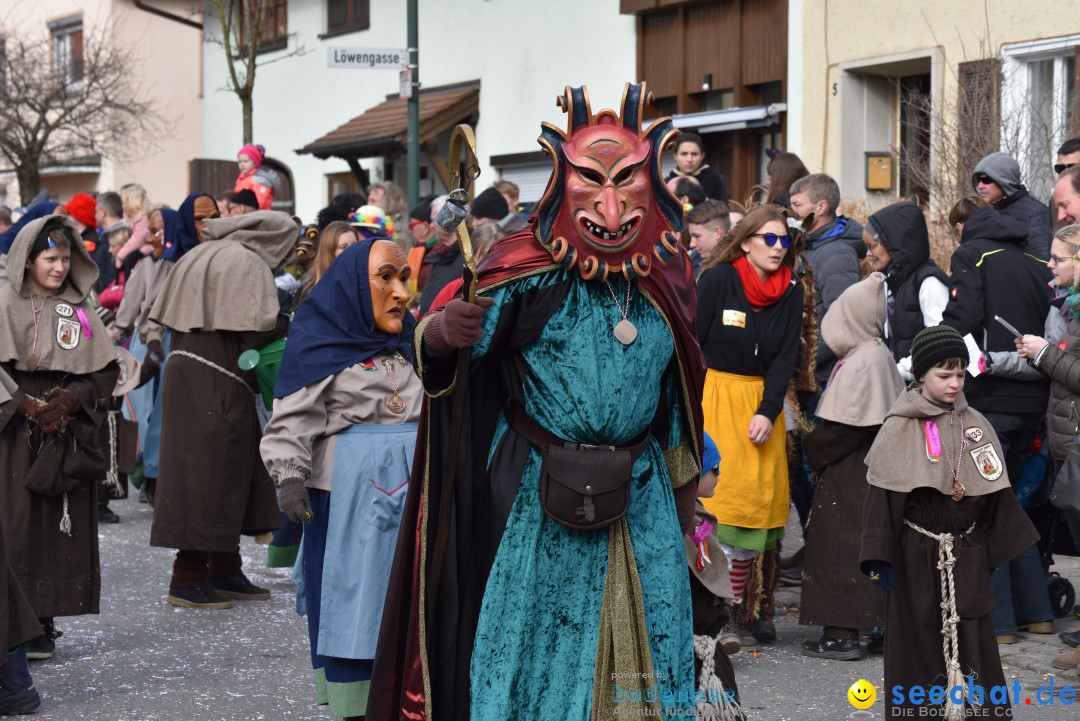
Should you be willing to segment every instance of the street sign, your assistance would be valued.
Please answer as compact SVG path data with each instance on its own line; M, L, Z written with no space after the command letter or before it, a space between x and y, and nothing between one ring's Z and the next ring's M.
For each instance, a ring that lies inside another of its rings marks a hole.
M400 71L399 78L400 82L399 99L410 99L413 95L413 89L412 70L408 68Z
M328 47L328 68L376 69L399 69L408 67L408 53L406 48L370 48L348 47Z

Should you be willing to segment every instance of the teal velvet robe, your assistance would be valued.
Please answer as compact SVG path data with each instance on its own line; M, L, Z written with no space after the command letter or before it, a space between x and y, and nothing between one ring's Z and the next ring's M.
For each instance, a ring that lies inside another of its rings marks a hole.
M470 669L471 720L545 721L556 718L589 719L593 702L593 677L608 556L608 531L578 531L561 526L544 515L537 490L542 454L530 447L521 478L498 478L499 456L510 444L503 441L514 434L500 413L488 460L493 484L518 487L488 578L476 630ZM635 285L627 316L638 329L637 341L626 347L611 332L622 317L606 285L560 271L515 281L491 293L496 305L484 317L484 339L472 349L474 361L489 352L502 308L526 293L570 281L564 298L535 341L519 350L527 369L521 380L526 413L560 438L582 443L623 445L649 427L663 402L667 418L684 419L672 337L663 317ZM665 707L686 708L695 688L691 599L683 544L663 450L678 447L682 441L682 423L670 423L663 444L655 438L634 465L630 509L627 516L636 568L641 584L657 696ZM626 281L617 277L610 284L621 305L626 297ZM617 694L615 682L609 680L610 693Z

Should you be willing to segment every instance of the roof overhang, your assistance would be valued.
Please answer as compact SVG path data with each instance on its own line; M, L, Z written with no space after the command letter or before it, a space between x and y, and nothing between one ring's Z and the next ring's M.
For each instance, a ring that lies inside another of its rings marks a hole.
M386 100L298 150L297 154L310 154L323 159L332 157L355 158L392 155L402 152L406 148L408 125L408 101L389 95ZM474 120L478 112L479 98L479 81L421 90L419 98L420 110L419 140L421 144L431 140L463 120Z

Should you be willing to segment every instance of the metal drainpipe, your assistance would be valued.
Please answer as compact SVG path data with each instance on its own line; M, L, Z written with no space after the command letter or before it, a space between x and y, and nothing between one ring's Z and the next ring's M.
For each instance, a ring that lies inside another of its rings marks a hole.
M181 23L200 30L204 29L202 23L153 7L145 5L141 0L132 0L135 7L146 12L157 15L176 22Z

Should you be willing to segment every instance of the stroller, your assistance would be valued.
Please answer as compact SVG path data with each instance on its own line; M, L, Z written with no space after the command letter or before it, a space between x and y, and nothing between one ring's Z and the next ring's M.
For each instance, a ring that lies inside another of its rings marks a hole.
M1044 432L1033 444L1033 453L1026 463L1021 477L1014 487L1019 501L1040 534L1040 539L1037 545L1041 556L1047 587L1055 618L1063 618L1074 612L1080 615L1080 607L1074 607L1076 599L1074 587L1069 580L1050 570L1055 552L1063 555L1080 556L1080 549L1076 548L1062 511L1052 505L1049 501L1055 480L1054 465L1048 453Z

